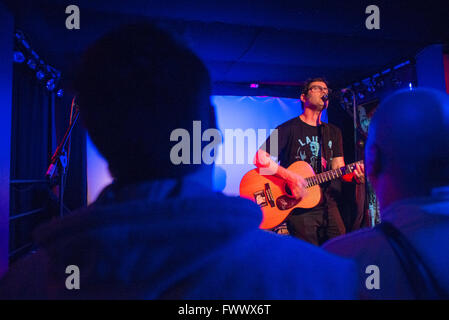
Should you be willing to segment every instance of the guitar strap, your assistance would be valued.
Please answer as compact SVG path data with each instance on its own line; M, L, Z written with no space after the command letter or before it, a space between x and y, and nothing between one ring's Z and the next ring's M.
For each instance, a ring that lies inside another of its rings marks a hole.
M375 227L375 229L379 230L387 239L396 256L399 260L416 298L419 299L448 299L449 297L448 293L443 290L422 258L411 244L401 232L392 224L386 221L384 221Z
M319 150L319 164L320 172L318 173L322 173L323 171L323 162L322 157L323 153L322 138L323 125L321 123L318 127L318 134Z
M320 173L321 173L329 169L328 166L329 166L328 159L326 155L326 151L324 148L323 141L326 141L327 135L327 126L326 126L322 124L319 127L318 134L318 138L320 147L319 151L320 165ZM323 158L326 164L326 168L323 167Z
M324 148L323 139L324 141L327 136L326 127L323 123L319 127L318 134L318 138L320 147L319 151L320 167L320 171L321 173L328 169L328 160L326 157L326 152ZM325 194L325 188L326 188L323 184L323 196L326 202L324 206L323 219L323 226L326 230L329 224L329 219L327 203L327 198ZM324 170L323 163L323 157L326 162L326 167ZM323 230L321 230L321 232L326 232ZM324 234L320 236L324 237Z

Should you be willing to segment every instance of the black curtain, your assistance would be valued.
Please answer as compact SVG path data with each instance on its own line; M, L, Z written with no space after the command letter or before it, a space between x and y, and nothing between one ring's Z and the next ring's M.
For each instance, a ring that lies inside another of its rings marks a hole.
M71 98L67 95L61 99L46 89L44 82L37 79L34 71L25 64L14 64L13 76L11 151L10 195L10 261L13 261L30 251L33 246L32 234L37 226L59 215L57 197L54 193L52 187L45 178L45 173L57 144L62 138L68 125ZM85 205L87 192L86 183L85 133L78 123L73 132L64 203L68 210L73 210Z
M34 72L24 64L14 64L13 74L11 153L10 194L10 241L9 246L10 260L14 260L30 250L32 243L32 233L35 227L50 218L52 214L48 209L50 204L49 187L45 180L45 170L49 160L49 155L52 148L52 118L54 98L45 87L39 84Z
M341 215L346 228L347 233L369 226L370 222L368 210L368 202L366 198L366 184L357 185L353 183L347 183L341 182L341 195L338 204ZM364 159L363 147L354 146L354 129L353 120L345 110L340 105L339 100L332 100L328 110L328 116L329 122L339 127L342 132L345 163L348 164Z

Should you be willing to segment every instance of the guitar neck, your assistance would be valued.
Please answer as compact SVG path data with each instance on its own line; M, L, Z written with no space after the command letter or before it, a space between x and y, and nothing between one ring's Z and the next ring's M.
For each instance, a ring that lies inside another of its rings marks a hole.
M311 187L313 186L322 184L339 178L344 175L351 173L355 170L356 166L356 164L361 164L364 162L362 161L357 161L359 162L352 163L340 168L328 171L309 177L305 179L307 182L307 187Z

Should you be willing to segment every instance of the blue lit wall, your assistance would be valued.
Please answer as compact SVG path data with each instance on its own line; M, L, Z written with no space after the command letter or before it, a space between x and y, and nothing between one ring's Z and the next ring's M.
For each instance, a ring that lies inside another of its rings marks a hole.
M112 182L112 179L109 173L107 163L104 159L100 154L88 136L87 135L86 143L86 147L87 151L86 156L87 160L87 194L88 204L92 203L96 198L103 188Z
M267 134L278 125L294 117L298 116L301 112L301 102L297 99L270 97L232 96L212 96L212 102L215 107L219 129L220 129L224 135L226 129L241 129L244 131L247 129L252 129L256 132L260 129L265 129ZM233 143L233 152L235 160L237 154L244 155L244 164L226 164L223 158L222 164L217 164L215 168L214 181L214 189L220 190L229 195L238 195L240 180L246 172L254 168L252 161L255 153L248 150L255 150L265 141L266 135L257 141L257 145L249 146L247 144L242 148L237 149L236 143ZM111 178L107 170L107 164L98 153L90 140L88 138L87 147L88 202L90 203L95 200L102 188L111 182ZM218 153L218 157L222 156L223 151L230 142L225 139L224 144L220 146ZM327 112L323 112L322 121L327 122Z
M11 144L11 114L12 92L12 67L13 45L14 23L12 15L5 7L3 3L0 3L0 42L1 46L0 55L0 146L0 276L7 270L8 266L9 221L9 190L10 168Z
M235 129L239 128L244 131L247 129L265 129L267 134L263 139L258 139L256 150L263 143L270 132L270 130L275 128L280 124L299 115L302 112L300 99L269 97L234 96L213 96L212 101L215 107L219 129L224 133L225 129ZM234 155L242 152L245 156L245 160L244 164L218 164L216 167L216 173L214 181L216 189L222 190L226 195L238 195L240 180L246 172L254 168L252 161L255 154L252 150L248 150L247 144L244 149L236 150L236 143L233 143L234 151ZM233 142L224 140L219 152L226 149L226 145ZM322 121L327 122L327 112L325 111L322 116ZM223 179L226 179L225 184Z

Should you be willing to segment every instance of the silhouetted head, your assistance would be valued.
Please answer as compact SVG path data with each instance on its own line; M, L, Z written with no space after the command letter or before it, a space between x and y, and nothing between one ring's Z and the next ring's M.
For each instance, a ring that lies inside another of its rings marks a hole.
M201 165L174 165L170 160L170 149L176 143L170 141L170 133L177 128L184 128L189 131L192 139L192 124L195 119L201 121L203 130L210 127L215 127L214 113L210 103L210 78L207 68L195 54L171 35L149 23L139 23L122 27L105 35L95 42L86 52L76 77L75 84L81 119L95 145L108 162L111 173L118 180L132 182L143 180L183 176L199 169Z
M401 90L391 95L377 108L371 122L365 151L366 171L369 179L375 189L381 203L389 204L393 201L408 197L428 195L432 188L449 184L449 96L443 93L432 89L419 88L414 90Z

